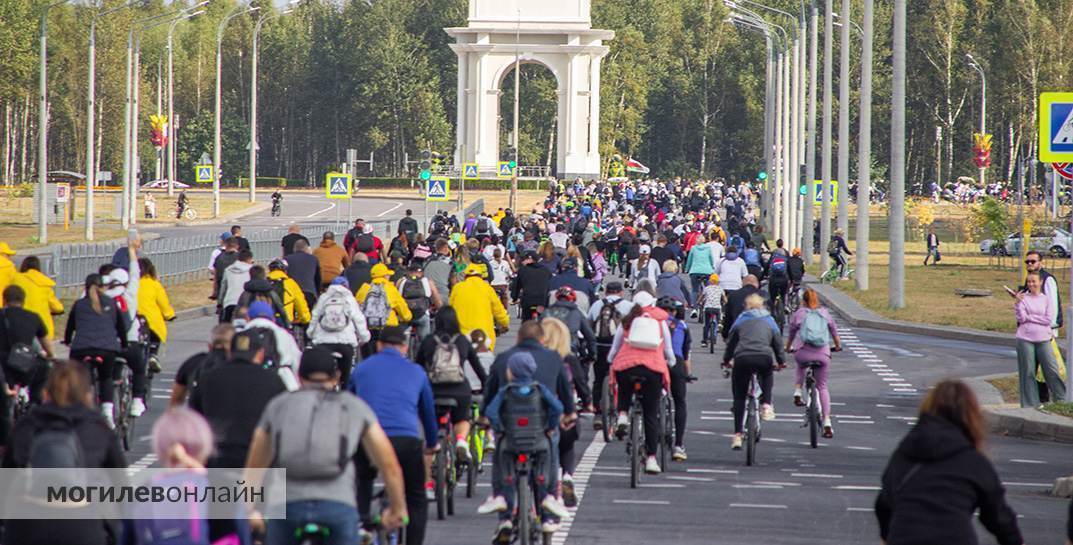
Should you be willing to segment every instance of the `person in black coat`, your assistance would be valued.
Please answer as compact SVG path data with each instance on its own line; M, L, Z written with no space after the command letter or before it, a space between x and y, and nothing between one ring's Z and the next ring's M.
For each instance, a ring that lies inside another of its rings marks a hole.
M322 285L319 261L308 250L308 245L305 241L299 240L294 245L295 252L284 257L288 263L288 274L299 286L305 295L309 309L314 307Z
M725 341L729 336L729 332L731 327L744 310L745 306L745 299L752 294L760 294L764 299L770 311L771 302L768 293L759 287L759 281L757 277L753 275L747 275L743 280L742 288L726 292L727 302L723 308L723 324L722 335Z
M882 477L882 489L875 502L875 513L879 524L881 537L887 545L957 544L974 545L978 542L973 525L974 512L978 511L981 524L1003 545L1022 545L1023 541L1017 522L1017 516L1006 502L1004 489L993 465L982 452L987 426L976 398L971 389L959 380L944 380L936 385L922 403L918 422L897 447Z
M542 307L547 305L550 288L551 273L548 268L536 262L536 252L527 252L523 259L523 266L519 268L511 288L511 299L520 303L523 310L523 316L528 319L537 313L537 307Z
M31 447L38 432L46 429L73 430L81 448L82 461L85 467L121 469L127 466L118 438L100 413L87 404L93 395L93 387L88 370L81 363L68 361L54 363L46 387L48 402L32 408L28 414L17 422L12 433L12 440L4 453L2 465L6 468L25 468L31 464ZM25 545L104 545L118 534L119 526L116 521L73 518L71 510L79 508L69 506L57 510L57 516L46 520L4 520L5 543Z
M399 221L398 228L399 233L404 234L408 240L408 242L412 245L419 230L419 226L417 220L411 216L414 214L410 208L405 211L405 217Z

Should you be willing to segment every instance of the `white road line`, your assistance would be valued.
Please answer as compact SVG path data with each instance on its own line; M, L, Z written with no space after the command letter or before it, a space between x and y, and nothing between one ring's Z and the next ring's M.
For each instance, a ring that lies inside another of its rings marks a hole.
M574 474L575 492L578 499L578 505L569 509L570 514L562 519L563 528L553 536L553 542L557 544L565 543L570 534L570 528L587 490L591 475L598 462L601 453L606 445L601 434L597 434L587 448L579 461Z
M306 218L312 218L334 209L336 207L336 203L332 202L328 207L324 208L306 216Z
M866 512L871 513L875 510L873 508L853 507L848 507L846 510L849 512Z
M902 388L911 388L913 384L907 383L893 383L889 385L893 386L891 387Z
M740 489L783 489L784 487L780 485L769 485L747 484L733 484L731 488Z
M858 446L846 446L845 448L852 450L867 451L875 451L876 449L872 447Z
M163 400L170 399L170 396L168 395L152 395L152 399L161 399Z
M825 474L803 473L791 473L791 477L804 478L813 478L836 479L840 479L844 477L842 475L832 474Z
M377 217L382 217L388 214L402 206L404 204L401 202L396 202L395 206L377 215Z
M894 405L884 404L876 404L875 406L878 408L895 408L895 406Z
M1053 483L1041 483L1019 482L1003 482L1002 484L1005 486L1030 487L1051 488L1053 485Z
M688 473L694 473L717 474L734 474L732 475L740 474L738 470L707 469L696 468L687 468L686 471Z
M899 374L895 372L876 372L877 376L886 377L884 376L895 377L899 376Z
M843 485L839 486L834 486L830 488L837 490L843 490L866 491L878 491L882 488L877 486L853 485Z
M884 377L881 379L885 382L901 382L901 378L888 377Z
M870 416L848 415L833 415L837 418L858 419L865 419L870 420L874 417Z
M720 421L728 421L733 420L733 416L701 416L701 420Z
M686 485L681 484L669 483L653 483L649 484L641 483L639 486L643 488L685 488Z
M893 390L894 392L909 393L915 393L917 390L914 388L894 388Z
M670 505L670 501L654 500L629 500L615 499L612 503L619 504L625 504L648 505Z
M716 480L712 478L700 477L683 476L671 475L666 477L667 479L672 480L676 480L692 482L713 482Z
M627 473L608 472L598 471L591 471L591 475L599 476L614 477L627 477L630 475Z
M1031 464L1045 464L1048 462L1043 461L1027 459L1011 459L1010 461L1014 463Z
M702 430L690 430L692 434L693 433L701 435L718 435L714 432Z
M899 416L887 416L886 418L894 420L900 420L916 422L917 418L918 417ZM1038 463L1042 463L1044 462L1040 462Z
M786 482L759 481L754 481L754 484L765 485L777 486L790 487L800 487L802 483Z
M735 503L731 503L728 507L737 508L744 508L767 509L788 509L787 505L767 504L757 504Z

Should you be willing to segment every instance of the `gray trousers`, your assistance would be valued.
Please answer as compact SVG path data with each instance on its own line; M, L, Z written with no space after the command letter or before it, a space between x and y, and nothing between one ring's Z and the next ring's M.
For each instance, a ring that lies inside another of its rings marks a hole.
M1020 398L1021 407L1035 407L1040 405L1039 392L1036 383L1036 372L1037 366L1042 367L1043 376L1048 387L1052 401L1061 401L1066 399L1066 387L1059 375L1058 366L1050 340L1039 342L1034 342L1018 339L1016 347L1018 359L1018 367Z

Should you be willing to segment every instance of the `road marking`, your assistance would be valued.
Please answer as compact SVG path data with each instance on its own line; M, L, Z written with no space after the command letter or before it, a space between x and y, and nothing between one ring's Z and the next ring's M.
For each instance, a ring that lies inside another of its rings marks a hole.
M843 424L874 424L874 421L870 420L865 421L863 420L845 420L838 423Z
M899 376L899 374L895 372L876 372L877 376L885 377L886 376L895 377Z
M832 474L825 474L803 473L791 473L791 477L804 478L817 478L836 479L840 479L844 477L842 475Z
M686 468L687 473L695 473L718 474L739 474L738 470L707 469L695 468Z
M1011 459L1010 461L1014 463L1031 464L1046 464L1046 462L1044 461L1025 459Z
M770 485L748 484L733 484L732 487L736 489L781 489L785 487L778 485Z
M899 416L887 416L886 418L894 420L901 420L915 422L917 419L917 417ZM1040 462L1038 463L1042 463L1044 462Z
M1053 483L1040 483L1018 482L1003 482L1002 484L1005 486L1031 487L1049 488L1053 486Z
M170 399L170 396L168 395L152 395L152 399L160 399L165 400Z
M335 208L336 205L333 201L329 206L325 208L308 215L306 218L312 218L329 211Z
M377 217L382 217L388 214L402 206L404 204L401 202L396 202L395 206L377 215Z
M874 512L874 508L852 507L848 507L847 510L849 512L867 512L869 513Z
M894 392L911 393L915 393L917 390L914 388L894 388L893 390Z
M759 481L754 481L754 484L765 485L777 486L790 487L800 487L802 483L786 482Z
M911 388L912 384L902 382L904 383L892 383L891 385L892 387L901 388Z
M785 505L769 504L757 504L735 503L731 503L728 507L737 508L745 508L768 509L785 509L789 508Z
M847 415L834 415L838 418L857 419L865 419L870 420L874 417L870 416Z
M626 473L606 472L598 471L591 471L591 475L599 476L616 477L628 477L630 474Z
M686 485L681 484L667 483L655 483L649 484L641 483L639 486L643 488L685 488Z
M670 501L656 500L629 500L615 499L612 503L619 504L626 504L649 505L670 505Z
M837 490L844 490L867 491L878 491L882 488L877 486L853 485L843 485L839 486L834 486L830 488Z
M712 478L701 477L681 476L668 476L665 478L672 480L676 480L694 482L713 482L716 480Z
M875 451L876 449L872 447L858 446L846 446L845 448L852 450L867 451Z
M894 405L884 404L876 404L875 406L878 408L895 408L895 406Z
M689 430L693 433L701 435L717 435L716 432L707 431L703 430Z
M722 421L728 421L733 420L733 416L701 416L701 420Z
M575 492L577 496L577 506L568 509L571 513L562 519L563 528L553 536L553 543L560 545L566 542L570 532L570 527L586 493L591 475L598 462L601 453L606 445L601 434L597 434L587 448L579 461L574 474Z
M884 377L881 379L885 382L902 382L902 379L894 377Z

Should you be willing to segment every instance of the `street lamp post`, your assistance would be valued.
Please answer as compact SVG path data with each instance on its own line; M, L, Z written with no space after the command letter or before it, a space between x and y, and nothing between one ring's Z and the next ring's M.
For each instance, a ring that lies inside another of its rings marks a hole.
M218 217L220 213L220 186L222 155L222 139L221 132L222 110L222 46L223 34L227 24L230 20L239 15L260 10L259 6L240 5L232 10L229 14L222 19L218 26L216 38L216 74L215 97L214 152L213 160L214 166L213 195L213 218Z
M264 24L269 20L291 12L291 9L287 9L277 14L263 14L258 18L253 35L252 48L250 127L249 160L249 202L256 202L257 153L259 151L257 131L258 109L257 103L258 99L259 38L260 32Z
M832 134L833 54L833 13L832 0L825 0L824 29L823 82L823 133L821 167L821 209L820 244L824 245L830 237L831 196L830 185L832 170L831 160ZM820 254L820 268L826 270L829 266L827 253L821 249Z
M47 65L47 38L48 12L54 7L64 4L68 0L63 0L46 6L42 11L40 18L39 92L38 168L39 187L38 230L39 243L43 244L47 243L47 148L48 114Z
M844 23L841 29L839 66L840 70L839 95L839 117L838 178L837 226L848 237L849 164L850 150L850 99L849 90L850 68L850 39L851 4L850 0L842 0L841 15Z
M906 0L894 0L892 49L893 63L891 125L891 165L889 229L890 251L890 270L888 290L889 306L893 309L905 308L904 247L905 151L906 52Z
M861 77L859 115L860 120L858 154L858 175L856 245L857 258L856 287L862 291L867 291L869 287L869 260L871 172L871 134L872 96L873 20L874 0L864 0L862 17L864 25L861 60Z
M176 160L176 125L174 120L173 51L173 37L175 29L180 22L204 13L207 10L199 9L208 4L208 0L203 1L180 12L183 16L172 20L168 26L167 41L166 47L168 56L167 63L167 101L168 105L167 122L167 141L166 154L167 166L166 170L168 182L167 187L167 195L170 197L174 195L173 183L176 176L175 164Z
M987 84L986 79L986 75L983 69L970 53L966 55L970 66L978 72L981 78L981 97L980 120L980 135L986 134L986 110L987 106L986 97ZM985 183L986 167L981 166L979 169L979 180L982 187Z
M809 88L808 126L807 131L809 135L806 152L806 191L801 246L805 263L811 265L815 249L813 242L813 223L815 198L816 140L818 62L818 8L816 0L812 0L810 12L809 71L810 79Z

